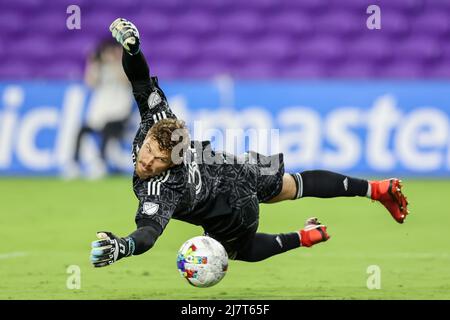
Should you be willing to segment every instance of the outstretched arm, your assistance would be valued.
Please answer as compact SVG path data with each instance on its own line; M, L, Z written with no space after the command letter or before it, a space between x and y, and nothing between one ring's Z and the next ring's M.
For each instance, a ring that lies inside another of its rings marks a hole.
M112 22L109 28L113 36L119 44L123 47L122 60L122 65L127 77L132 84L139 82L147 83L150 87L150 77L149 68L145 58L140 48L140 36L136 26L131 22L123 18L119 18Z
M124 47L122 57L122 65L126 75L131 83L142 81L146 81L150 82L149 69L148 65L144 56L140 50L136 55L131 55L127 53Z
M147 251L152 248L160 234L162 233L161 227L155 223L153 224L139 227L136 231L129 235L135 242L135 249L132 255L139 255Z
M126 19L118 18L111 24L110 29L114 38L123 46L122 62L123 68L127 77L131 83L133 88L133 94L138 105L143 124L140 128L145 131L149 129L153 124L162 119L167 118L176 118L169 106L165 96L159 85L156 77L150 77L149 68L146 60L140 48L140 35L135 25Z
M186 188L186 181L178 175L171 175L170 168L166 173L158 178L140 182L134 185L134 191L139 200L138 206L135 219L137 229L126 237L119 237L110 232L101 231L97 233L98 240L92 242L91 259L92 264L96 267L102 267L107 266L125 257L142 254L152 248L158 238L166 227L179 203Z
M98 240L97 240L92 243L91 259L92 264L96 267L102 267L107 266L125 257L133 255L139 255L151 249L162 231L160 226L154 222L140 227L128 236L123 238L118 237L111 232L103 231L97 233Z

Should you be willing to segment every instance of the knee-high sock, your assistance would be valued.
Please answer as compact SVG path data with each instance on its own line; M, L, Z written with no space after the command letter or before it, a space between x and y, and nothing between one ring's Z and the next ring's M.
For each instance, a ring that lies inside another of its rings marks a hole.
M300 240L299 235L296 231L292 233L284 234L272 234L256 233L254 237L239 251L235 259L238 260L250 262L255 262L263 260L275 255L282 253L300 246Z
M291 174L296 183L297 189L296 198L307 197L329 198L338 197L370 196L370 190L368 181L324 170L312 170Z

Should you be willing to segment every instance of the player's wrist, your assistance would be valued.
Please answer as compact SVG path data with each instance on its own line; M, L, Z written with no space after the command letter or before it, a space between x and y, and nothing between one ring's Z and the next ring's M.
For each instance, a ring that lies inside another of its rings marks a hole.
M128 257L134 254L135 248L135 243L132 237L125 237L120 239L121 243L124 245L125 249L123 254L122 257Z

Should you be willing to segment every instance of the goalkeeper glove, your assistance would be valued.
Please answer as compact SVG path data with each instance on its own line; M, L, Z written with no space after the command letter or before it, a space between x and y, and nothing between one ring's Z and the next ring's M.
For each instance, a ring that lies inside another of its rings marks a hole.
M117 18L110 26L109 28L112 34L113 38L115 38L124 48L130 55L136 55L139 51L139 46L140 42L139 37L139 33L135 25L129 21L125 19L121 18Z
M119 260L124 257L127 257L133 254L135 245L134 241L131 237L121 238L116 236L110 232L102 231L97 233L98 240L92 242L92 247L90 259L92 264L96 267L102 267L107 266Z

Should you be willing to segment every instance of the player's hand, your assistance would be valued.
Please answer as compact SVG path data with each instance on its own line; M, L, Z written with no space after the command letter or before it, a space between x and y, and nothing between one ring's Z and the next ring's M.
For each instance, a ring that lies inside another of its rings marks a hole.
M330 237L327 232L327 227L319 222L318 218L314 217L307 219L305 223L305 227L300 231L301 241L301 246L310 247L318 243L322 242L327 241Z
M132 254L134 250L134 242L130 239L126 239L118 237L110 232L102 231L97 233L98 240L92 242L92 247L90 259L92 264L96 267L102 267L107 266L119 260L124 257L128 256Z
M111 32L113 37L119 42L130 55L136 55L139 51L140 38L139 33L135 25L129 21L122 18L118 18L114 21L113 21L109 28Z

